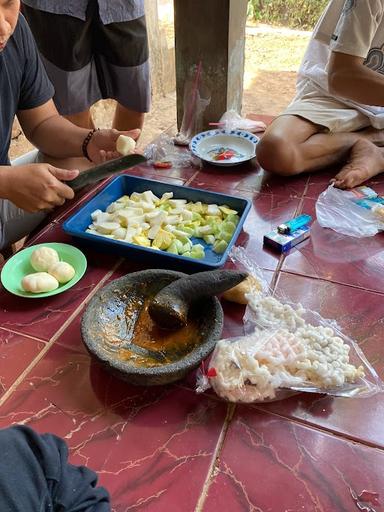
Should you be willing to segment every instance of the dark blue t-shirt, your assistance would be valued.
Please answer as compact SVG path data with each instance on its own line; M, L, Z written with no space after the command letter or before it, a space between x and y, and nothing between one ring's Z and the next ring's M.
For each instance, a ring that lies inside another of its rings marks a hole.
M0 430L0 512L110 512L109 494L103 487L97 486L97 475L91 470L82 466L74 466L68 462L68 449L66 443L61 439L51 434L39 435L31 429L25 426L16 426Z
M20 15L15 31L8 41L4 49L0 54L0 165L9 164L8 154L14 117L18 110L26 110L42 105L54 96L54 89L47 76L43 65L39 57L33 37L24 17Z

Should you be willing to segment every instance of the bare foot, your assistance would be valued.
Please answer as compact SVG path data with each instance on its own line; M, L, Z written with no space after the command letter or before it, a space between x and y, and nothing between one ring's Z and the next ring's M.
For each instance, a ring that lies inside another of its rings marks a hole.
M380 173L384 170L384 151L369 141L364 139L361 139L354 144L351 150L348 163L347 163L331 182L333 182L336 187L344 189L353 188L361 184L370 178Z

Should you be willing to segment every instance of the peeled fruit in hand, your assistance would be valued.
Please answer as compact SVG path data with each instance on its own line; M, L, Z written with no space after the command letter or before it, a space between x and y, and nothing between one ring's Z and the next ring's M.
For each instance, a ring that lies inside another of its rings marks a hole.
M116 149L122 156L127 155L133 153L135 149L136 145L136 143L134 139L129 136L121 135L117 138L116 145Z
M43 247L38 248L33 251L30 258L30 262L34 270L41 272L46 272L51 266L59 261L59 256L56 250L49 247Z
M50 267L48 271L50 275L54 277L60 284L66 283L74 277L75 273L75 269L68 263L63 261L59 261Z
M25 291L35 293L39 293L52 291L58 288L59 284L58 280L47 272L39 272L27 275L22 279L22 287Z

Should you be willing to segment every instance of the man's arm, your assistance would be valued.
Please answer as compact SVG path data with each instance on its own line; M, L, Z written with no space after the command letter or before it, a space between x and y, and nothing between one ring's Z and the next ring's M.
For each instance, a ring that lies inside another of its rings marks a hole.
M365 66L363 58L334 51L331 55L328 71L328 83L330 92L338 96L355 101L359 103L375 106L384 106L384 75Z
M82 147L84 140L89 133L88 129L78 127L63 117L59 115L53 101L49 101L38 107L25 110L19 110L17 114L19 121L28 140L37 147L40 151L49 156L60 159L72 157L78 157L83 156ZM103 129L95 132L92 137L87 147L88 157L95 163L99 163L112 158L117 158L119 155L116 149L116 141L120 134L131 136L135 140L140 136L140 129L120 132L112 129Z
M78 157L82 156L82 144L89 131L88 129L77 127L59 114L52 100L49 101L38 107L26 110L19 110L17 114L19 121L28 140L41 151L46 154L57 158Z

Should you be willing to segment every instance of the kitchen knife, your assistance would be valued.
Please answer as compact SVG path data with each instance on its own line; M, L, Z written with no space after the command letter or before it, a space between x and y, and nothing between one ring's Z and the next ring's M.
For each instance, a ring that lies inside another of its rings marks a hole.
M103 163L89 169L81 172L78 177L70 181L67 181L66 184L71 187L75 192L87 185L95 183L114 174L139 164L146 162L147 160L143 155L133 153Z

